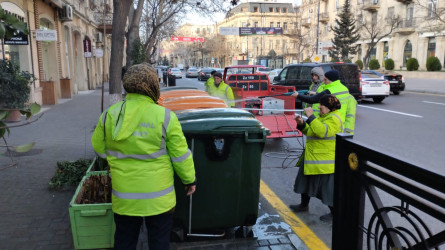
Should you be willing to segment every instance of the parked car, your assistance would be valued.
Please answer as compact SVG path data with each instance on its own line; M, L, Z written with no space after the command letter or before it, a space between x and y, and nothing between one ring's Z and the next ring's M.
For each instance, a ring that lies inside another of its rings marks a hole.
M401 91L404 91L405 87L405 81L403 75L400 74L396 72L387 70L376 70L372 71L374 72L380 76L382 76L387 80L389 81L390 87L390 91L395 95L399 95Z
M198 73L198 80L201 81L205 81L210 78L211 74L211 72L215 69L211 68L202 68Z
M268 75L271 71L271 69L267 67L260 67L256 69L255 73L259 73L266 74Z
M278 68L278 69L271 70L269 73L269 78L272 79L276 76L279 76L277 75L281 72L282 68Z
M361 71L361 79L360 86L362 98L372 98L375 103L381 103L385 98L389 96L390 88L389 81L379 74L373 71L369 70Z
M360 86L360 74L359 65L352 63L346 63L338 62L336 63L315 63L293 64L286 65L283 69L279 74L279 75L273 78L273 84L277 85L290 86L295 86L297 90L308 90L312 82L312 77L311 72L312 68L317 67L321 67L325 73L333 68L339 72L339 78L342 84L343 84L348 88L351 95L358 99L362 98ZM296 107L301 107L302 105L300 101L296 99Z
M194 68L189 68L186 72L186 78L193 77L198 77L198 69Z
M182 71L180 69L176 68L172 68L169 70L169 74L172 75L174 75L176 79L177 78L182 78Z

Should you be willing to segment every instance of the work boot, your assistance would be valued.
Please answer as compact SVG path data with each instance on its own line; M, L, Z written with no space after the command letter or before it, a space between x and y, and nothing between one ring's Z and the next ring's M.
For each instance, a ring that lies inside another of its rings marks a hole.
M307 206L309 205L299 204L297 205L291 205L289 206L291 210L297 213L300 212L307 212L309 207Z
M330 213L320 216L320 220L327 223L331 223L332 221L332 213Z

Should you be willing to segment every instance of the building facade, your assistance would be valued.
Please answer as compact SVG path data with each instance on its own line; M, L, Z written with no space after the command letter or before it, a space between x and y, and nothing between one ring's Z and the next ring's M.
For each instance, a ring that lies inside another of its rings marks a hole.
M426 70L426 61L429 56L437 56L443 65L445 58L445 22L439 20L433 15L442 11L442 19L445 1L441 0L350 0L351 9L362 38L357 42L358 48L358 53L350 56L351 61L362 60L371 43L370 35L384 34L390 31L394 22L393 31L378 42L371 50L371 58L377 59L382 66L387 58L393 59L395 63L395 69L405 69L407 60L411 58L417 58L421 70ZM323 44L327 44L326 49L330 46L330 42L334 35L332 28L335 24L336 17L342 11L344 0L303 0L300 9L302 30L313 40L317 40ZM325 61L331 60L328 55L322 55ZM323 47L319 53L326 53ZM366 32L367 28L374 32Z
M107 20L95 18L94 13L99 12L106 8L111 13L111 3L104 6L103 1L73 0L9 0L0 2L3 9L14 14L28 25L29 33L27 37L27 44L9 44L5 41L2 45L2 51L0 57L14 61L20 65L20 69L34 74L37 80L32 87L30 102L36 102L40 104L57 104L57 99L62 97L66 98L83 90L94 89L108 79L108 66L105 67L105 74L103 74L103 64L109 65L110 46L109 36L102 37L103 27L107 28ZM85 42L89 48L91 55L85 53ZM45 34L48 38L41 38L41 34ZM105 38L109 41L105 48ZM110 28L106 31L110 34ZM102 49L102 53L97 49Z

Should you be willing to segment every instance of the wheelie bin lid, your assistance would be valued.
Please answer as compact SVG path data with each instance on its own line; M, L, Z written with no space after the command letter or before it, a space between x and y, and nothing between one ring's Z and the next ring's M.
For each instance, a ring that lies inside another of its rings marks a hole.
M193 109L177 111L175 112L181 124L184 133L199 133L201 134L209 132L222 131L240 133L246 131L252 131L259 132L263 131L264 134L268 134L269 130L262 126L261 122L256 119L254 115L244 110L233 108L211 108L207 109Z
M182 110L193 109L222 108L226 108L227 104L221 99L217 97L207 96L185 96L183 97L167 98L163 100L161 98L158 102L160 105L173 111Z
M182 90L184 89L189 90L193 89L198 90L198 88L194 87L177 86L176 86L172 87L164 87L160 89L161 92L165 92L175 90Z

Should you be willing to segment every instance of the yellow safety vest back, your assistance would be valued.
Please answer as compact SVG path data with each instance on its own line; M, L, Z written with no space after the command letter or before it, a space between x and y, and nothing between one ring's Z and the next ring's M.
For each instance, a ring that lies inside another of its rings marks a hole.
M174 170L185 184L189 184L195 182L195 173L193 159L182 131L181 126L175 114L169 110L154 103L152 99L143 95L128 93L125 101L113 105L101 115L92 138L93 148L99 156L106 158L110 166L112 182L112 208L114 212L121 215L136 216L148 216L160 214L171 210L176 204L176 198L174 188Z

